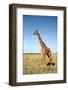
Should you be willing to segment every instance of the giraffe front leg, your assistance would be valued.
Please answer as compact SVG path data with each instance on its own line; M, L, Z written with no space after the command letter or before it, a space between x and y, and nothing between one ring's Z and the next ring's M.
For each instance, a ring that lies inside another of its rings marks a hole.
M43 60L44 61L43 55L40 56L42 56L41 63L42 64L44 64Z
M43 55L42 64L45 64L45 55Z

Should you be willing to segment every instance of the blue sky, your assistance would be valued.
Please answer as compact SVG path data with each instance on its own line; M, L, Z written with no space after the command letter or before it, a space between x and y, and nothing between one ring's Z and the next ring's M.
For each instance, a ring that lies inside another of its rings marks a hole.
M38 16L24 15L23 18L23 24L24 22L23 26L24 34L24 39L23 44L24 42L24 46L23 50L24 48L24 53L40 53L40 48L41 50L40 44L38 40L37 36L33 35L33 34L37 29L43 41L47 46L47 47L51 49L52 52L57 52L57 17L55 16Z

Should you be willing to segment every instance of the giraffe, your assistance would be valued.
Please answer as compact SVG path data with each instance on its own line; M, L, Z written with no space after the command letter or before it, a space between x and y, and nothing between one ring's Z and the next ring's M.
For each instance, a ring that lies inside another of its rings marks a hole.
M41 48L41 54L43 57L42 63L44 64L45 56L47 55L49 59L49 61L47 65L51 65L50 64L54 65L56 64L52 63L52 57L51 50L46 46L42 40L38 31L36 31L35 30L34 35L37 35Z

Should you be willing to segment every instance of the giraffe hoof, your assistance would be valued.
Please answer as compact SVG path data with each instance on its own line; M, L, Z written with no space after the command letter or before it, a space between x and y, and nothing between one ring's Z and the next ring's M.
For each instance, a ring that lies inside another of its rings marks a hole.
M47 64L48 67L51 63L50 62Z
M54 66L56 64L54 63L50 63Z

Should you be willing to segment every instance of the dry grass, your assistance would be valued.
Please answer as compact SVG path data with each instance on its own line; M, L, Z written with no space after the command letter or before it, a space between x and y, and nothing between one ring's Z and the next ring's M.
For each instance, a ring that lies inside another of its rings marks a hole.
M23 74L38 74L51 73L56 73L57 71L57 55L55 54L52 55L53 60L51 61L56 64L54 66L52 65L47 66L46 63L48 63L49 59L46 55L45 62L44 66L42 63L42 59L43 59L41 55L39 54L24 54L23 65Z

